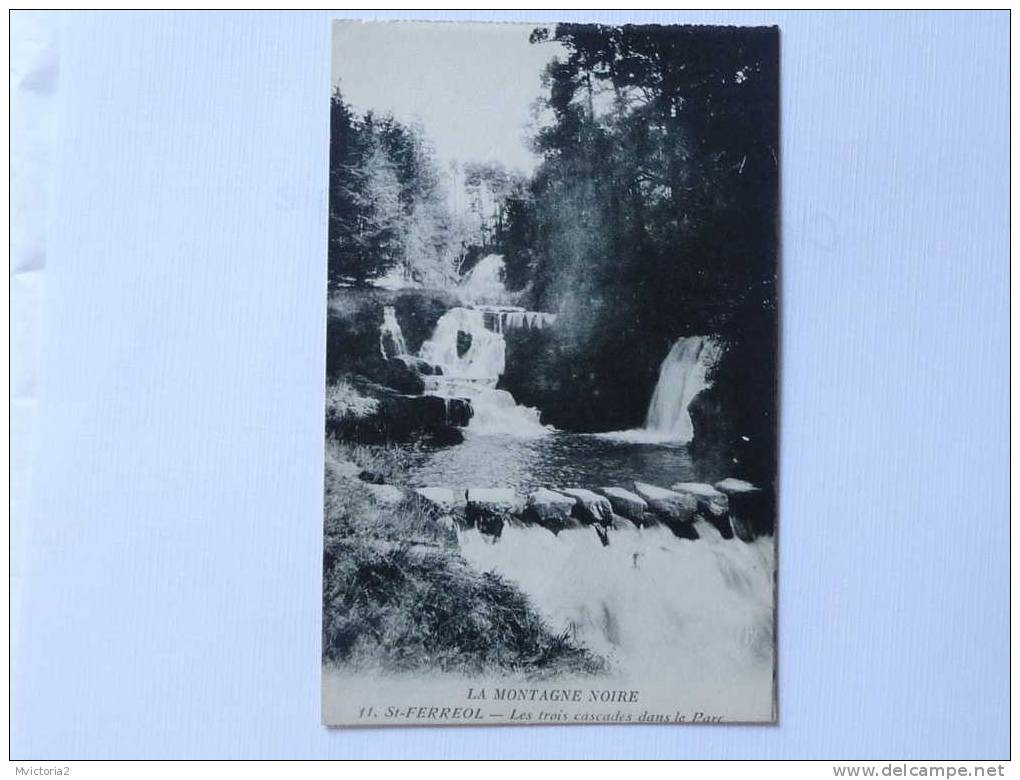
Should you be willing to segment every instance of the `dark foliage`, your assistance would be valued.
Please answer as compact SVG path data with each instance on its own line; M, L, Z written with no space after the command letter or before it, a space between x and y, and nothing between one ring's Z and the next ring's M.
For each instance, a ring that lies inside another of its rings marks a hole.
M330 142L328 260L330 289L346 284L361 284L397 270L409 281L441 285L452 275L459 251L450 216L444 205L437 164L420 128L402 124L390 116L365 115L359 118L348 106L339 90L335 90L330 101Z
M500 238L507 260L507 284L525 290L532 308L561 312L556 336L548 346L548 365L538 388L534 378L507 376L506 386L547 410L551 423L582 429L640 426L660 361L676 337L698 334L714 334L728 345L718 369L717 402L733 420L733 435L756 441L755 470L770 475L774 461L778 169L778 31L773 29L562 24L533 31L532 42L559 41L568 53L548 66L546 105L555 120L538 134L534 145L544 159L525 193L508 200Z

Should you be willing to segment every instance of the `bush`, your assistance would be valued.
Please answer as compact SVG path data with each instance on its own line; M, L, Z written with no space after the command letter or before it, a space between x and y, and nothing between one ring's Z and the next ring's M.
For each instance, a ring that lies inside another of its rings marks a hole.
M331 420L340 421L346 419L360 419L375 413L378 408L378 400L362 395L347 379L341 378L327 385L325 411L327 421Z
M340 541L324 582L323 652L326 663L343 663L350 667L379 666L391 672L420 669L471 674L494 672L523 673L532 677L568 673L598 673L605 669L604 661L572 643L566 636L552 633L519 589L492 573L478 573L454 552L413 550L405 546L387 547Z
M412 459L416 457L419 447L414 444L397 445L392 443L376 444L368 444L344 441L334 438L328 438L326 442L326 451L327 469L330 463L350 462L357 465L357 473L368 471L381 478L383 482L400 484L406 482Z

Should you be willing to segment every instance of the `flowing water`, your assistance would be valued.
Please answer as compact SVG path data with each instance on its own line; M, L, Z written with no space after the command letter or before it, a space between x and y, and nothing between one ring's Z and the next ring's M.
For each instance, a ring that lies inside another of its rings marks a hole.
M687 408L695 396L710 385L705 376L718 354L718 348L712 340L700 335L679 339L673 346L660 367L660 375L647 413L646 430L667 436L673 441L688 442L693 438L692 422Z
M712 338L703 336L692 336L678 339L662 362L658 380L646 416L645 427L638 429L599 434L606 438L637 443L662 443L687 444L693 437L693 426L688 409L690 403L698 393L711 386L706 375L719 356L719 346Z
M383 358L391 358L408 354L408 349L393 306L385 306L383 313L384 318L380 331L380 348Z
M697 542L678 538L664 527L612 529L606 547L590 527L563 531L556 536L540 526L507 525L497 543L473 529L460 531L461 552L477 569L496 572L519 584L556 632L564 632L609 660L614 671L654 669L715 700L746 697L752 689L765 701L771 701L773 658L773 595L774 547L769 537L747 544L736 539L724 540L712 526L699 522ZM492 255L479 262L461 287L469 304L446 311L419 353L422 358L443 368L443 375L426 377L428 393L471 398L474 414L460 445L410 452L410 482L417 486L512 487L522 494L540 487L631 487L634 479L667 487L678 481L715 481L725 476L691 460L686 445L693 433L687 405L708 384L707 373L719 352L711 338L696 336L679 339L665 356L643 429L595 435L562 432L540 424L538 410L518 405L510 393L495 388L507 360L503 333L506 327L545 327L554 324L555 315L508 307L502 285L502 258Z
M504 272L504 260L502 255L490 254L481 259L464 277L459 286L460 293L465 300L475 303L501 304L507 302L508 295L503 282Z
M426 377L426 391L446 397L465 397L471 400L474 413L468 427L470 434L503 434L534 437L548 434L552 429L540 423L538 410L518 405L510 393L496 388L496 384L505 367L505 342L502 334L486 327L486 310L477 308L456 307L445 313L438 322L431 338L423 344L419 354L424 360L442 367L443 375Z
M745 696L757 689L767 699L773 671L773 595L774 549L771 538L761 538L751 544L723 539L710 525L698 523L699 541L680 540L664 527L610 531L610 544L604 547L590 527L554 534L539 526L507 527L496 545L474 530L460 532L462 554L479 570L496 572L521 585L555 630L566 634L609 660L615 670L657 670L661 676L688 678L692 684L707 684Z

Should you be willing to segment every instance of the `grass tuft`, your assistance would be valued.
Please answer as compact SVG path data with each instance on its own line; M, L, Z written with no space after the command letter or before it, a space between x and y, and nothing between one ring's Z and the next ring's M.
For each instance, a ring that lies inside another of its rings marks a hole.
M325 414L327 420L361 419L375 413L378 408L378 400L362 395L347 379L341 378L327 385L325 398L326 402Z
M423 669L464 674L519 673L532 678L564 673L598 673L605 670L604 660L572 642L567 635L552 632L519 587L495 574L477 572L461 557L454 527L431 513L411 495L395 506L381 506L357 475L363 468L389 469L391 476L398 477L399 457L395 448L366 447L329 440L326 446L323 609L323 662L353 668L371 667L393 672Z

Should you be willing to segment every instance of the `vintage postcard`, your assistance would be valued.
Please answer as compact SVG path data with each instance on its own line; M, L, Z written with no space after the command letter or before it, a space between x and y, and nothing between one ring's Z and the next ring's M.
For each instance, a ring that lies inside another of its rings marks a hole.
M775 641L779 144L779 32L776 28L358 22L334 23L330 113L322 665L322 721L341 726L440 724L770 723L776 718Z

